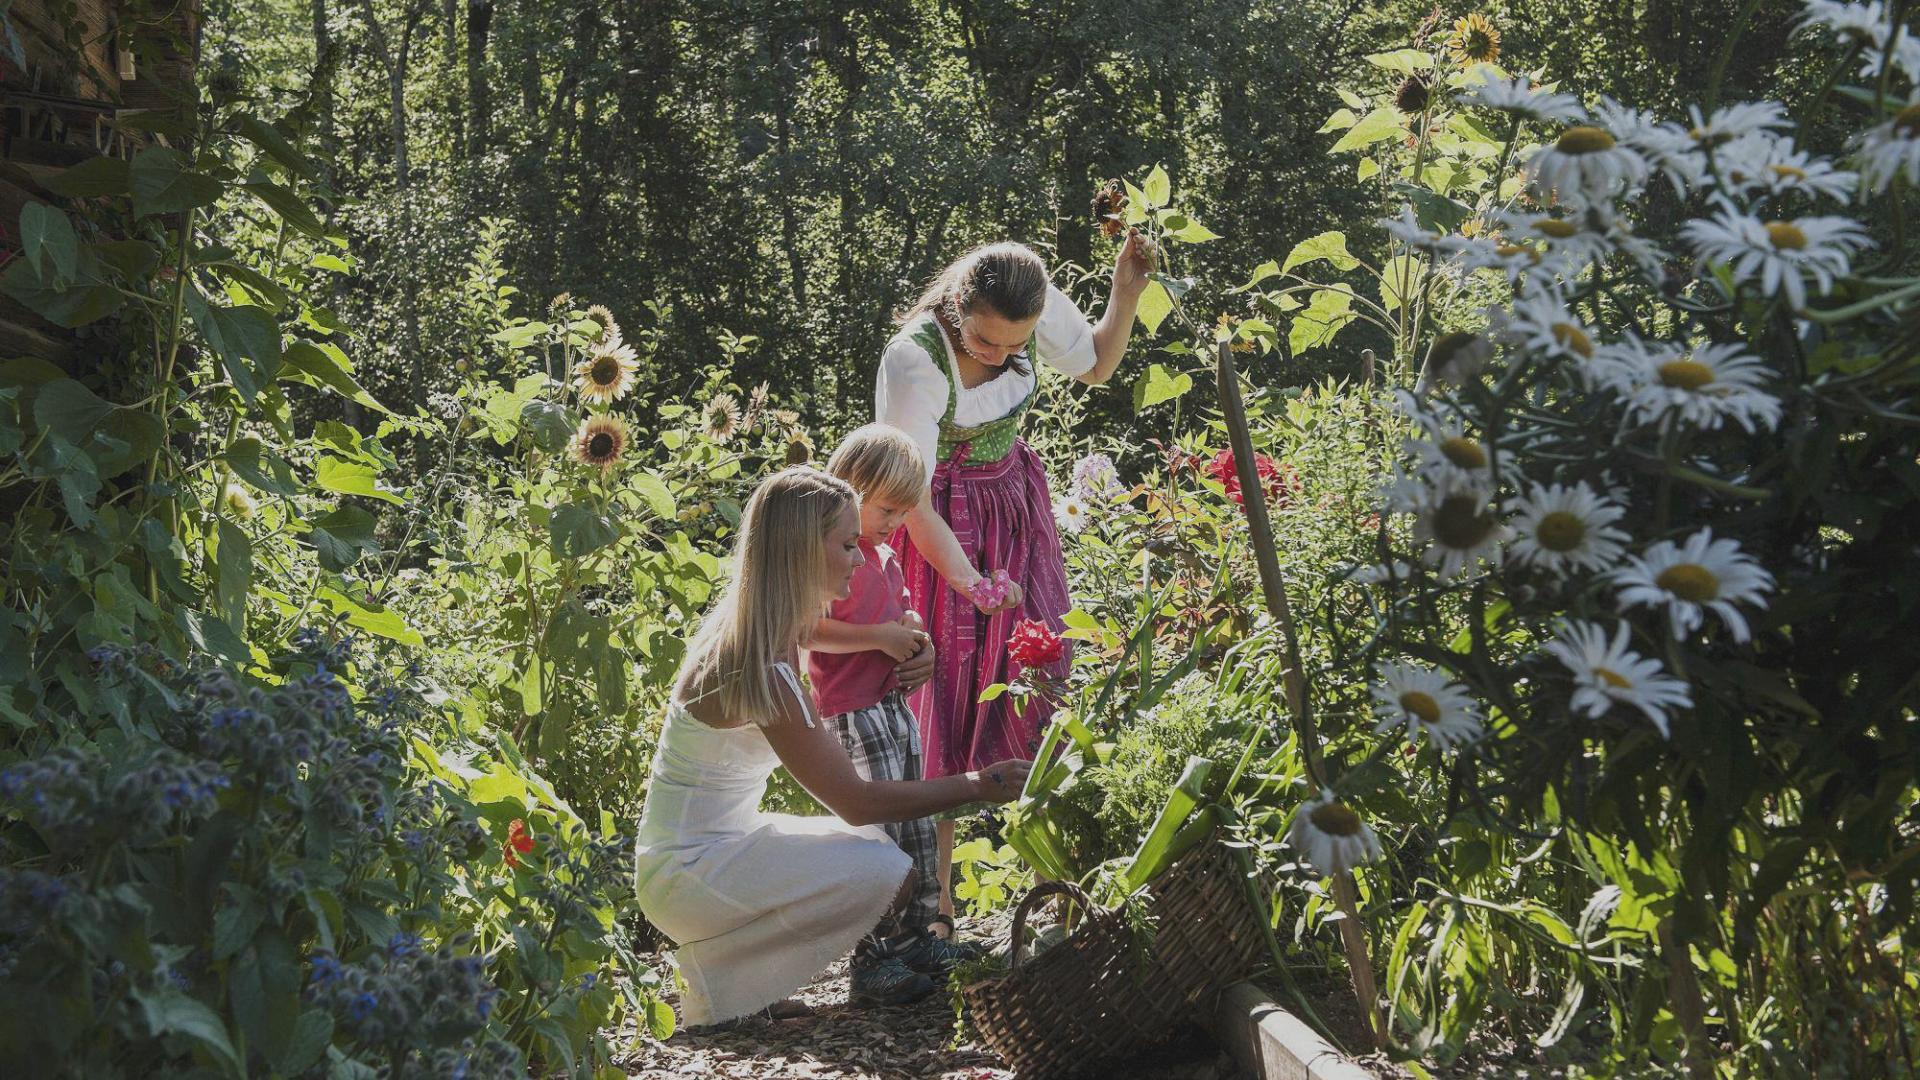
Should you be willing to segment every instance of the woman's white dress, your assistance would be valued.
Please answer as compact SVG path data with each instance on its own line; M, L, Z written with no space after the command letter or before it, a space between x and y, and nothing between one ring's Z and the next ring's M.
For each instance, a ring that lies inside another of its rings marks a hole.
M854 827L830 816L808 817L763 813L759 807L778 758L757 723L719 729L705 724L676 702L670 703L655 755L638 835L635 883L640 907L651 922L679 946L674 954L687 987L680 1008L683 1024L710 1024L745 1015L789 996L854 946L888 907L911 869L911 859L877 826ZM796 696L804 696L791 667L779 662L774 668Z

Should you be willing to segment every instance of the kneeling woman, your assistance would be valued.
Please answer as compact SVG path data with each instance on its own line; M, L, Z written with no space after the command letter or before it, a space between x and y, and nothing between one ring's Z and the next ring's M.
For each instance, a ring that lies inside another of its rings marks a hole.
M651 922L679 945L676 955L687 988L680 1007L684 1024L708 1025L772 1008L855 945L889 910L911 894L912 861L874 823L918 818L974 801L1011 801L1024 784L1029 763L1011 759L974 771L923 781L862 781L833 730L822 725L797 676L799 643L809 637L829 602L846 596L853 572L862 562L857 497L844 482L809 466L784 469L761 484L747 504L733 555L731 580L693 639L674 686L654 760L639 832L636 885L640 906ZM837 817L803 817L762 813L759 809L772 770L780 764Z

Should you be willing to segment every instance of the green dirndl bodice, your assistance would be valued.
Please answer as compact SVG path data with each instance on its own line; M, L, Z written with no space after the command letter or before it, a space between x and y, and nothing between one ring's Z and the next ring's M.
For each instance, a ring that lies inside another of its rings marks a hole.
M937 318L929 312L912 336L938 363L948 383L947 405L939 423L938 460L959 465L999 462L1010 453L1022 427L1025 414L1037 394L1039 382L1036 336L1030 336L1026 353L1033 372L1032 384L1017 406L1000 418L975 426L964 426L955 422L959 386L951 344ZM956 459L955 454L963 446L967 447L965 455Z

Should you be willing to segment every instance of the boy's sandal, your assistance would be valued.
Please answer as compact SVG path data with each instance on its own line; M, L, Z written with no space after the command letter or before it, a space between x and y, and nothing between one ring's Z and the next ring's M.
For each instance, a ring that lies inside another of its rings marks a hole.
M928 921L928 932L943 940L952 940L957 930L953 917L942 913L934 916ZM945 926L944 934L934 931L935 926Z

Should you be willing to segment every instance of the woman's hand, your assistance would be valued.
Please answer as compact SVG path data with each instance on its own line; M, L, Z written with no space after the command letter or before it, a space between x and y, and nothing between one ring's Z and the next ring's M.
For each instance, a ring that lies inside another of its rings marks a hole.
M1152 242L1135 229L1129 229L1128 237L1117 256L1113 272L1113 291L1116 297L1136 302L1149 283L1148 274L1155 268Z
M1032 764L1030 760L1010 759L996 763L969 775L975 784L981 800L996 803L1010 802L1019 798L1026 782Z

